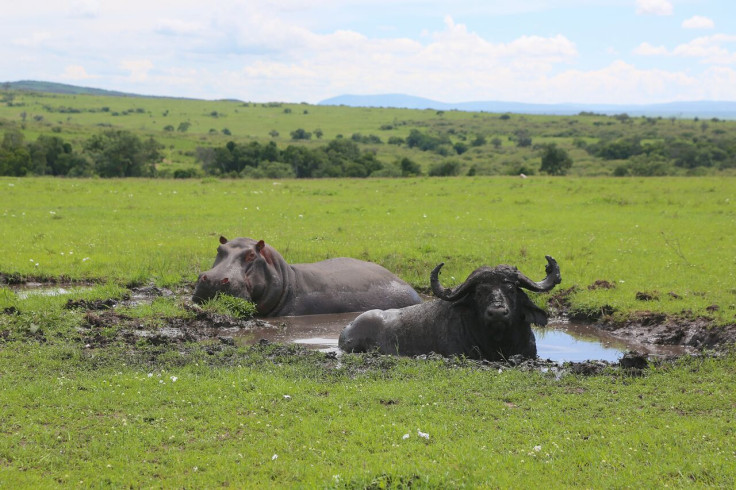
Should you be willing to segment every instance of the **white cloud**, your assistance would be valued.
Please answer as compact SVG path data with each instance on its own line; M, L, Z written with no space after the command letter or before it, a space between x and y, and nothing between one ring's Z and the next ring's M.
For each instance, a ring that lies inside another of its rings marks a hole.
M696 15L682 22L682 27L686 29L713 29L715 26L714 22L712 19L705 17Z
M647 103L662 102L672 100L688 100L688 96L681 98L677 93L689 93L699 83L697 78L684 73L653 69L641 70L631 64L618 60L603 69L585 72L573 70L561 74L550 80L549 87L552 92L561 95L567 95L568 100L577 102L602 103L616 101L632 103Z
M76 0L71 3L71 7L69 13L72 17L91 18L96 18L100 13L100 5L98 0Z
M640 15L648 15L667 16L673 14L673 4L668 0L636 0L636 13Z
M142 60L125 60L120 63L120 66L124 69L130 71L129 81L134 82L140 82L148 79L148 73L154 66L150 60L144 59Z
M171 35L191 35L201 33L205 30L206 26L199 22L186 21L179 19L161 19L156 26L155 31L160 34Z
M450 102L493 99L538 102L647 102L701 98L736 99L736 38L723 34L673 41L657 28L712 29L718 17L703 3L700 16L634 24L630 30L612 21L625 36L612 37L594 50L580 50L588 41L576 26L559 21L560 7L582 6L574 24L587 25L600 19L598 7L615 4L635 5L638 15L673 15L675 0L535 0L524 2L470 2L466 0L374 0L283 0L223 0L206 5L197 0L130 0L123 2L96 0L27 0L9 3L0 21L0 71L7 79L94 80L102 88L159 95L315 102L342 93L407 93ZM549 25L559 26L559 34L527 28L485 28L510 20L502 15L513 11L523 21L525 12L549 12ZM643 69L650 60L635 56L666 56L669 70ZM420 13L403 26L404 14L415 10ZM631 40L649 40L630 50ZM369 18L375 11L384 13L377 19ZM442 25L433 24L447 14ZM392 31L377 28L389 24ZM693 31L678 30L679 36Z
M703 62L713 64L732 64L736 63L736 52L731 51L725 46L731 43L736 43L736 35L717 34L717 35L696 38L688 43L679 45L671 53L676 56L701 58Z
M64 70L60 77L66 80L83 80L97 78L88 74L83 66L79 65L67 65Z
M669 54L668 50L663 46L654 46L646 42L643 42L637 47L633 51L633 53L639 55L644 56L667 55Z
M703 63L727 65L728 64L736 64L736 52L728 49L727 45L731 43L736 43L736 35L717 34L712 36L699 37L687 43L681 44L670 50L663 46L654 46L645 42L641 44L633 50L634 54L645 56L670 56L686 58L699 58Z
M295 87L285 88L289 84L298 84L301 92L310 92L321 99L340 93L363 93L404 92L451 101L495 97L495 85L499 83L512 87L518 80L533 79L551 71L558 65L572 62L578 54L575 44L562 35L552 37L522 36L507 43L492 43L447 17L444 29L431 35L429 42L424 44L410 39L373 39L351 31L339 31L324 35L310 34L302 36L303 44L294 43L288 53L280 52L279 58L259 59L244 65L240 73L232 74L234 80L247 84L250 89L259 90L258 86L268 86L272 92L275 84L284 85L284 93L294 93Z
M52 38L52 34L49 32L38 32L32 32L28 35L24 37L20 38L13 39L12 42L13 45L24 47L35 47L39 46L43 44L48 40Z

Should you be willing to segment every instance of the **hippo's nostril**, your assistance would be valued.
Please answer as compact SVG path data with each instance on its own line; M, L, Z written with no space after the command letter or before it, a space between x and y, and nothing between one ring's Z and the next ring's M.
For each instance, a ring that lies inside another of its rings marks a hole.
M207 275L202 275L201 278L202 281L207 281L208 279Z
M229 282L229 278L225 278L221 280L221 283L224 284L228 284Z

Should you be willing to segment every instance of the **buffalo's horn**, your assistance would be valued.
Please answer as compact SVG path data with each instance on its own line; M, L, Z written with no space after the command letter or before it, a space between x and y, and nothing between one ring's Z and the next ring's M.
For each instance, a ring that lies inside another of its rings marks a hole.
M523 274L519 271L517 276L520 287L536 292L548 292L561 282L560 269L555 259L548 255L546 257L548 263L545 268L546 273L547 275L545 279L540 282L534 282Z
M430 274L430 282L432 291L437 298L445 299L452 291L443 287L442 287L439 281L439 277L440 270L444 265L444 263L441 263L435 267Z
M455 301L468 294L477 283L487 279L488 275L493 273L486 268L480 269L475 271L467 278L465 282L454 289L444 288L439 281L439 276L440 270L445 263L440 263L430 274L431 289L435 296L446 301Z

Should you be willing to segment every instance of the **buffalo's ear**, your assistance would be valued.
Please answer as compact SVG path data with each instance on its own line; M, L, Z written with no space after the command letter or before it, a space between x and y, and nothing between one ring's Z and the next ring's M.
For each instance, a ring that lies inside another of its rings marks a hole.
M545 326L548 322L547 313L536 305L522 292L520 296L520 306L524 320L530 324L534 324L538 326Z
M259 253L265 248L265 243L263 240L259 240L256 245L256 252Z
M220 235L219 242L224 245L225 244L229 241L228 240L226 237Z

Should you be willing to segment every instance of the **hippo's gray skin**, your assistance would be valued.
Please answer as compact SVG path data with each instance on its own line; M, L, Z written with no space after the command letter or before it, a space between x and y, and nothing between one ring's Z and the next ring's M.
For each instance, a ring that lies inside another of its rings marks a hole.
M269 317L352 312L358 312L376 308L399 308L420 303L421 299L412 287L384 268L376 264L349 258L337 258L309 264L288 264L277 251L262 240L258 241L250 238L237 238L230 240L220 236L220 245L213 267L199 276L192 300L201 303L222 293L245 299L256 304L259 316Z
M497 361L516 355L535 359L537 352L534 334L531 329L531 323L543 326L547 323L547 314L532 302L521 288L539 292L549 291L561 281L559 267L554 259L547 255L546 278L540 282L531 281L514 267L504 265L476 269L464 283L453 289L445 289L440 285L438 277L442 264L438 265L430 275L432 290L439 299L399 309L373 310L362 313L341 332L338 344L342 350L350 352L363 352L375 349L384 354L417 355L434 352L445 356L462 355L471 358Z

